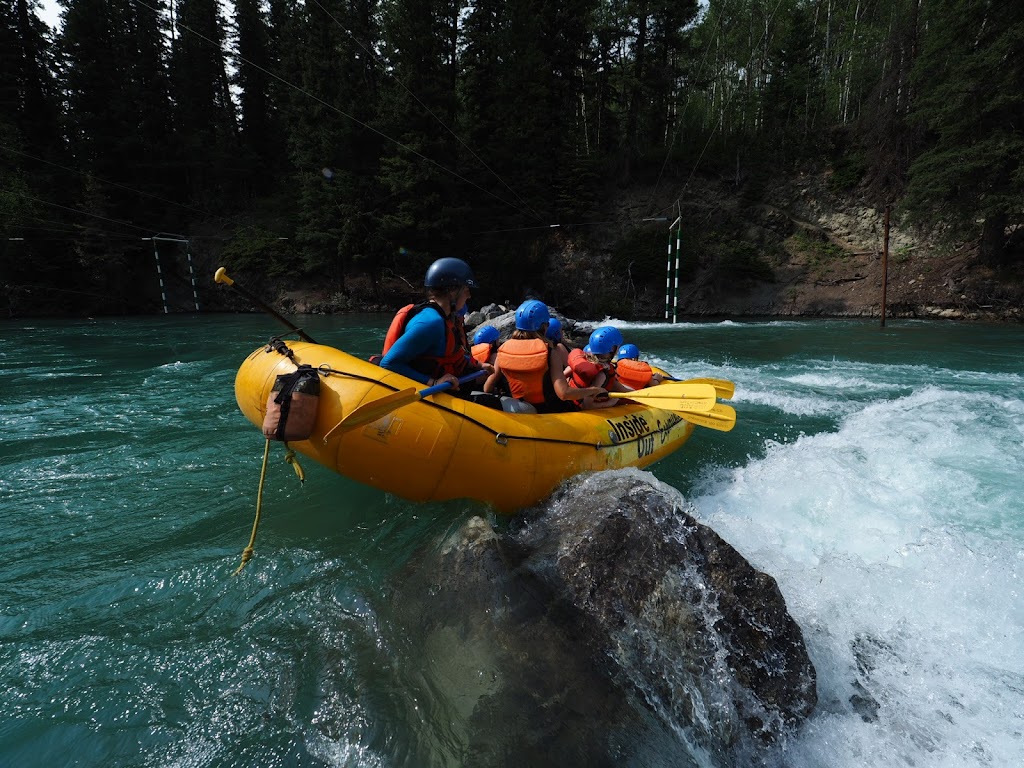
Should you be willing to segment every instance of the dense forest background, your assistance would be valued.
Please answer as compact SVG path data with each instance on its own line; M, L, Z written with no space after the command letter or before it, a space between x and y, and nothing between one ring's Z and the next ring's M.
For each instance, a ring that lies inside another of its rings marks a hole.
M358 289L379 294L387 280L416 285L431 258L457 254L470 260L485 285L483 300L540 289L557 301L567 288L551 276L551 254L593 239L629 190L646 190L606 249L640 252L623 280L656 284L664 280L665 222L683 214L689 251L730 246L696 211L705 178L728 179L734 194L753 200L773 178L825 166L832 188L853 190L880 208L893 201L897 216L977 243L980 260L996 269L1024 260L1018 232L1024 216L1024 4L973 0L239 0L62 0L62 29L53 31L40 20L37 0L0 1L0 298L5 314L160 312L154 260L163 262L168 281L185 279L186 256L206 286L211 265L224 263L258 287L316 284L343 295ZM759 257L740 243L723 263L756 278Z

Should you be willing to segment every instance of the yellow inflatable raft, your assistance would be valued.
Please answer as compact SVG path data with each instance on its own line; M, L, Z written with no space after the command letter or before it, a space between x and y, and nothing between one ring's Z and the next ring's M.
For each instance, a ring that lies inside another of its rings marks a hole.
M290 342L285 349L268 345L253 352L240 366L234 387L241 412L256 426L262 425L276 376L293 372L301 363L320 370L321 387L315 427L309 440L288 443L297 451L343 475L413 501L469 498L488 503L507 514L545 498L565 479L581 472L650 465L683 446L695 427L673 412L627 402L608 409L557 414L511 414L479 405L441 392L398 408L373 421L351 428L333 429L358 406L421 384L330 347L304 342Z

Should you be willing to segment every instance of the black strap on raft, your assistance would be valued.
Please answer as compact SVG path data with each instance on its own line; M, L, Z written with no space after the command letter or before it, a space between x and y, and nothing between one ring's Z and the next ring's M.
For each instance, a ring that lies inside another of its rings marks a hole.
M308 379L318 380L319 376L318 371L307 364L300 364L295 372L277 377L281 387L273 401L281 407L281 415L277 431L276 440L285 441L284 432L287 423L292 401L291 394L296 389L304 390L303 383ZM317 392L320 387L316 386Z

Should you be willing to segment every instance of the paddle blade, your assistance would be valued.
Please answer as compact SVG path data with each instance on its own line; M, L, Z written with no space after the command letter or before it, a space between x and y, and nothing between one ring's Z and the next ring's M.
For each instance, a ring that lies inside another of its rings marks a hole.
M716 392L717 397L721 399L730 400L734 396L735 390L735 386L733 382L727 380L712 378L692 378L682 383L694 383L709 384L713 386Z
M377 420L392 411L417 401L430 395L445 391L453 387L452 382L447 381L418 391L413 388L400 391L361 405L352 411L337 424L324 436L323 441L325 445L330 436L339 429L343 431ZM480 369L458 379L460 385L483 377L487 372Z
M730 431L736 424L736 411L730 406L719 403L709 411L701 413L687 412L680 413L683 419L698 426L725 432Z
M701 412L709 411L716 403L715 388L709 384L694 384L682 382L670 382L632 392L608 392L610 397L623 398L665 410Z
M421 399L421 393L414 388L409 388L388 395L358 406L339 422L335 429L350 429L376 420L390 412L411 403L416 402Z
M710 411L716 403L715 397L701 398L689 398L685 399L657 397L645 395L627 395L627 398L631 401L651 407L676 412L683 414L694 412L702 413ZM626 395L626 393L609 393L613 395L619 394Z

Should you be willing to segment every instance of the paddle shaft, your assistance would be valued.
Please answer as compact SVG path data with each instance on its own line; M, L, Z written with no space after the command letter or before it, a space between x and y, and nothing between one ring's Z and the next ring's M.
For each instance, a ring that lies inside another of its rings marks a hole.
M225 267L220 267L215 274L215 282L227 285L255 305L293 331L297 333L301 339L310 343L317 343L314 339L277 312L271 307L254 295L236 283L232 278L227 275Z
M359 406L342 419L324 438L325 443L330 433L339 428L346 429L356 427L369 422L377 420L392 411L422 399L427 396L452 388L452 382L445 382L420 390L410 389L398 391ZM458 379L460 385L473 381L485 375L487 371L479 370Z

